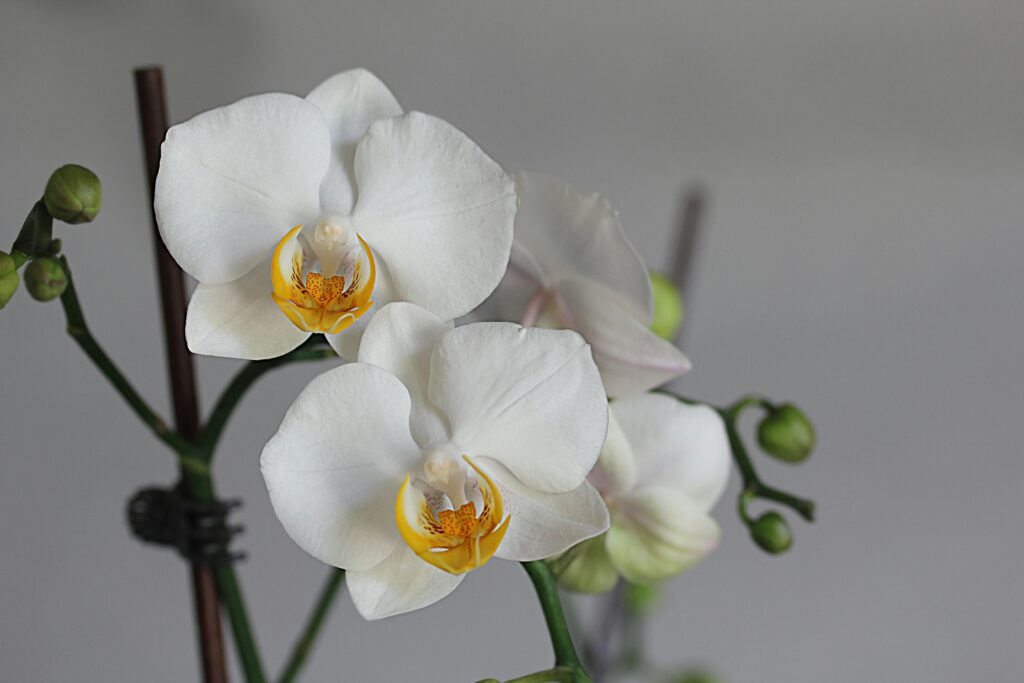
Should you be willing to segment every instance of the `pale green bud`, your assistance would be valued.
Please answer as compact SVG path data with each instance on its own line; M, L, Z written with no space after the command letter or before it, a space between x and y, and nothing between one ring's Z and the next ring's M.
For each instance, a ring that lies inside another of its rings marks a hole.
M63 293L67 285L67 277L61 264L54 259L47 257L41 257L33 260L26 268L24 277L26 288L31 296L38 301L48 301L58 297Z
M792 536L790 528L784 517L776 511L769 511L757 518L750 526L750 532L756 544L770 554L780 554L785 552L792 546Z
M99 179L90 169L74 164L68 164L59 168L50 176L45 189L44 198L45 206L52 217L70 224L76 224L90 222L95 219L100 210L102 202L102 187Z
M684 307L679 291L669 279L654 271L650 271L649 275L654 297L654 313L650 329L661 338L668 340L674 339L683 319Z
M0 252L0 309L3 309L16 291L19 283L19 278L17 272L17 263L13 257L4 252Z
M803 413L796 406L787 403L770 409L768 413L758 426L758 440L761 447L766 453L780 460L792 463L803 462L811 453L815 444L815 434L813 426Z
M601 535L582 542L554 561L559 583L562 588L572 591L593 594L606 592L612 589L618 580L619 574L611 561L605 548L605 536Z

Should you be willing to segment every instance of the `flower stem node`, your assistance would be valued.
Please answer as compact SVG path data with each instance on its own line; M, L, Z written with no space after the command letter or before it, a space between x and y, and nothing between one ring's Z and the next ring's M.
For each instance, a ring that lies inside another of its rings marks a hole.
M654 271L649 271L649 276L652 288L654 307L653 317L650 327L651 331L663 339L670 340L674 338L683 320L684 314L684 304L678 288L667 278Z
M48 301L58 297L63 293L67 286L67 277L62 266L57 260L47 257L35 258L25 269L25 280L26 288L31 296L38 301Z
M67 164L57 169L50 177L46 186L43 200L51 216L66 223L73 224L92 222L100 212L102 201L102 189L100 179L90 170L77 164Z
M781 554L789 550L792 545L792 534L789 526L785 519L779 512L769 511L760 516L750 524L750 533L756 544L769 554Z
M17 271L18 264L12 256L4 252L0 252L0 309L4 308L17 289L19 282Z
M815 434L813 426L801 410L792 404L787 403L770 408L767 416L759 423L757 436L760 446L768 454L780 460L791 463L798 463L807 459L813 450L815 443Z

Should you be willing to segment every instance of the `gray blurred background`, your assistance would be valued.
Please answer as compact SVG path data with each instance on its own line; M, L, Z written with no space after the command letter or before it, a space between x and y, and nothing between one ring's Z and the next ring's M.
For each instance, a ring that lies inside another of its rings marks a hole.
M71 160L92 166L104 180L105 206L97 224L61 230L91 326L138 387L164 413L169 413L131 68L150 63L165 65L173 121L253 93L282 90L303 94L337 70L365 65L387 81L405 107L442 115L475 138L508 169L543 170L609 197L642 254L656 267L669 265L679 188L701 180L713 196L690 312L687 350L696 366L680 387L691 395L722 403L750 389L802 404L818 426L821 447L805 468L761 463L766 479L819 500L820 521L812 527L795 521L796 544L786 557L768 558L753 547L735 518L732 491L717 510L724 529L723 547L706 562L670 584L650 642L660 662L708 663L732 683L807 683L1020 681L1024 675L1021 506L1024 295L1024 5L1014 0L936 0L451 2L4 0L0 4L0 244L9 244L53 168ZM185 681L197 678L186 569L174 555L135 544L122 523L124 501L139 485L173 480L172 456L154 442L64 333L59 303L36 304L21 291L0 318L0 681ZM549 645L527 579L516 565L495 561L430 610L365 624L345 598L331 618L306 681L464 681L526 673L549 663ZM306 365L269 375L241 406L225 437L216 472L223 494L246 498L243 579L268 667L276 672L326 572L291 543L272 514L257 467L260 450L290 402L317 370ZM206 408L238 364L204 358L198 365Z

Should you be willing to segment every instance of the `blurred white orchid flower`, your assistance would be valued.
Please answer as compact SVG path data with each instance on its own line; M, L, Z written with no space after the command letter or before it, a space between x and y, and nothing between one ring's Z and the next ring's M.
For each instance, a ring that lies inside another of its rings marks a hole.
M709 406L684 404L664 394L650 393L612 401L608 437L597 465L588 479L602 493L611 513L611 527L605 535L589 540L564 555L560 581L566 588L586 592L602 592L611 588L620 575L633 583L649 583L666 579L689 568L716 547L721 531L709 513L723 493L730 473L731 454L725 427L719 415Z
M675 346L652 333L653 297L647 269L623 233L617 215L601 195L579 193L555 178L541 174L520 172L514 176L520 201L515 221L515 237L509 271L494 295L500 318L532 326L572 329L580 333L591 346L609 396L621 396L640 393L673 379L691 368L688 360Z
M192 352L248 359L274 358L298 346L313 333L324 333L341 356L353 359L370 310L393 300L417 303L445 320L466 314L489 295L503 275L509 255L516 202L513 181L471 139L441 119L415 112L405 114L385 84L361 68L330 77L305 98L280 93L257 95L199 115L167 132L156 188L155 209L164 243L182 268L200 282L188 308L186 336Z
M368 325L358 362L334 369L313 380L288 411L279 430L263 450L261 466L274 508L289 535L307 552L329 564L348 570L347 583L356 607L365 618L375 619L416 609L440 600L457 586L465 573L483 565L493 556L520 561L547 558L608 529L608 512L598 492L586 481L604 443L608 418L607 401L588 345L574 332L530 329L507 323L479 323L456 328L413 304L397 303L384 307Z

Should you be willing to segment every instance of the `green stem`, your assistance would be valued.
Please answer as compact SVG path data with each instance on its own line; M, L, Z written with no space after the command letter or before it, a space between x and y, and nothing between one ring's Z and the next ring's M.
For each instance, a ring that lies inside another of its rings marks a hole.
M251 387L264 373L292 362L324 359L336 356L329 347L324 348L319 341L310 341L287 354L273 359L249 362L237 373L222 393L210 414L203 431L199 446L206 458L212 458L222 433L234 410Z
M294 646L283 672L280 677L279 683L292 683L297 677L312 647L336 596L343 582L345 574L344 570L332 569L329 574L315 604L314 608L300 637Z
M67 280L67 286L60 298L67 322L67 332L110 383L139 418L153 433L158 439L175 451L183 458L191 458L196 451L195 447L169 426L167 422L156 414L132 386L92 335L86 323L77 294L71 272L66 258L61 257L60 261L64 269ZM182 462L186 468L197 464Z
M574 683L591 683L590 677L586 674L574 647L561 604L554 574L550 566L545 561L532 561L522 563L533 584L542 608L554 651L556 669L566 669L572 673L570 680Z
M242 591L233 567L229 563L215 568L214 573L219 598L228 616L234 638L237 653L247 683L265 683L266 679L259 655L259 649L252 631ZM189 491L194 500L202 502L215 502L216 494L211 476L208 469L204 472L184 470Z
M198 447L181 436L153 411L120 371L92 335L86 323L67 260L61 256L61 263L67 278L67 286L60 298L66 316L68 333L122 397L144 424L148 426L157 438L177 453L192 498L201 502L214 502L215 493L206 457ZM214 573L220 599L228 614L245 677L249 683L261 683L265 681L255 641L250 627L242 594L233 568L229 565L215 569Z
M744 493L751 497L755 497L776 502L788 506L809 522L814 522L815 505L812 500L801 498L767 485L762 482L753 464L739 433L738 421L743 409L753 404L764 405L763 400L758 397L747 397L726 408L716 408L722 417L725 424L733 456L741 475ZM740 504L745 520L745 501L741 498Z

